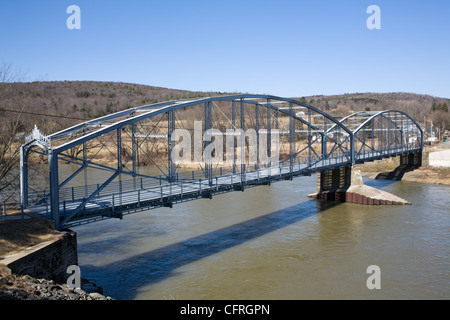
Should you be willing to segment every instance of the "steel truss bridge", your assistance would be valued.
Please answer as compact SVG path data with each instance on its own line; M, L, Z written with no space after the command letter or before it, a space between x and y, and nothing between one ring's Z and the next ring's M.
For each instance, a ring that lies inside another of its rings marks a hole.
M201 198L210 198L215 194L244 189L250 187L326 171L384 158L420 152L423 146L423 133L418 123L406 113L394 110L357 112L340 120L316 108L292 99L266 95L252 95L247 94L187 100L171 101L132 108L82 123L47 136L35 128L21 147L20 171L21 175L21 201L26 208L53 221L57 230L108 218L122 218L124 214L160 207L171 207L176 203ZM45 161L44 176L49 180L46 190L31 191L34 181L29 173L31 165L38 158Z

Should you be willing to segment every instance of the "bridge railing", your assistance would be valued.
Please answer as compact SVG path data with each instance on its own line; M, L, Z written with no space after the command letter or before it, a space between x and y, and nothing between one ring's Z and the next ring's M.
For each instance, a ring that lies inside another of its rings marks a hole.
M25 217L24 211L25 207L22 203L18 202L11 202L3 201L1 202L0 203L1 208L0 211L0 221L5 221L10 219L13 218L18 219L16 218L24 219Z
M152 177L140 176L132 177L128 176L126 179L112 182L98 192L94 198L97 198L114 193L126 192L131 190L146 189L163 185L169 184L170 182L165 175ZM74 201L85 198L96 191L100 188L101 183L82 186L63 187L59 191L59 197L60 201ZM214 169L212 178L235 174L240 174L244 172L249 172L270 167L270 165L244 164L243 166L239 165L233 166L222 166ZM179 169L174 176L174 182L183 181L196 181L199 179L208 179L204 170L193 170ZM280 162L280 166L304 164L308 167L315 168L320 158L315 154L310 156L300 156L293 159L285 159ZM49 190L42 190L38 191L29 192L29 204L46 204L50 202L49 197ZM343 154L337 158L330 158L322 160L324 165L338 162L342 163L346 161L346 156Z

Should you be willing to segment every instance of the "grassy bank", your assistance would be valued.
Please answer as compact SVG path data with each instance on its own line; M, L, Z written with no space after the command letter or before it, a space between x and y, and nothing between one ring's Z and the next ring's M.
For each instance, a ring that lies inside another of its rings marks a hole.
M0 264L1 262L1 258L21 251L27 248L49 240L55 237L60 233L53 229L52 229L49 222L38 219L25 219L23 220L19 219L17 220L7 220L0 222Z

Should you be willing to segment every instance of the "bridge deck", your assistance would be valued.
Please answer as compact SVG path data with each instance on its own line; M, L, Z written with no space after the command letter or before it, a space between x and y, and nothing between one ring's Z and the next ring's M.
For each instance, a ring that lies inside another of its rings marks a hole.
M295 176L302 176L350 165L352 163L343 157L323 159L312 163L299 163L289 164L240 173L228 174L208 179L181 179L175 182L163 184L146 188L136 187L116 193L99 194L83 205L85 199L81 198L67 201L61 201L59 206L60 216L63 220L71 215L70 221L64 225L68 227L107 218L121 218L123 214L164 206L171 207L173 203L181 202L203 197L208 198L214 194L227 192L235 190L243 190L244 188L268 183L272 181L289 179ZM411 151L403 147L385 152L376 152L360 154L356 162L361 163L399 155ZM49 205L45 204L40 204L27 207L33 212L52 220L49 211Z

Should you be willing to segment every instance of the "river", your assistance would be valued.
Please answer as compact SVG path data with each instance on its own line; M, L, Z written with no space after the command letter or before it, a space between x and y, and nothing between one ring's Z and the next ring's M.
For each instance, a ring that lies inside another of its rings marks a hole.
M315 191L316 179L314 175L272 184L216 196L212 198L177 204L172 208L160 208L124 216L123 220L112 219L73 228L77 233L79 261L82 276L102 287L105 294L116 299L243 300L351 299L450 299L450 236L450 187L409 182L397 182L365 179L366 184L385 190L412 202L409 206L368 206L312 200L306 195ZM369 290L366 284L369 275L366 270L372 264L380 267L381 289Z

